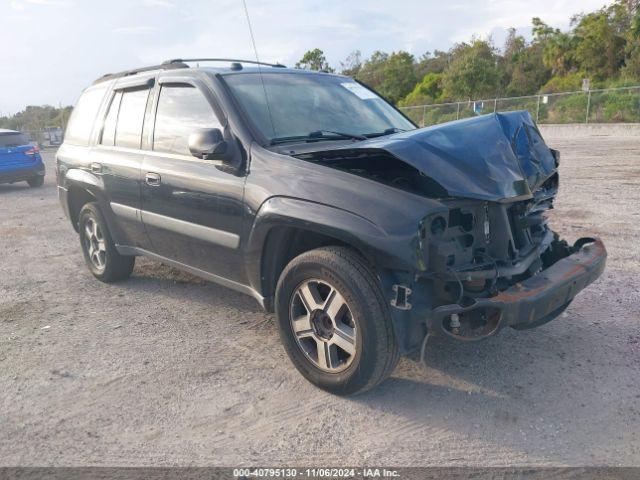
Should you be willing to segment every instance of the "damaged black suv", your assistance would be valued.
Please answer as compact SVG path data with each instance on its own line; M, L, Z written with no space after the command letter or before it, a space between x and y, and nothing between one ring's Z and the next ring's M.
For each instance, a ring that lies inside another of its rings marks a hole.
M419 348L427 333L465 341L486 338L507 325L520 330L544 324L564 311L576 295L602 273L607 255L601 240L585 237L570 246L549 229L546 217L557 193L559 153L547 147L528 112L497 113L420 129L369 88L343 76L240 61L221 68L189 67L191 60L172 60L158 66L103 76L84 91L73 113L64 142L57 154L57 178L61 203L78 234L87 265L95 277L108 283L130 276L136 255L144 255L253 296L267 311L275 311L285 349L297 369L315 385L335 393L348 394L372 388L391 373L400 355Z

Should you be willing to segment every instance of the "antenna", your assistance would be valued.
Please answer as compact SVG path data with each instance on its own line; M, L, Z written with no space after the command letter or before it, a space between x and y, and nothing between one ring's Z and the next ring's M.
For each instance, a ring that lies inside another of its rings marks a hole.
M262 73L261 64L256 46L253 32L248 10L246 0L242 0L244 8L246 18L253 47L256 59L258 70L265 98L265 101L274 137L276 137L276 133L272 115L271 112L268 96Z

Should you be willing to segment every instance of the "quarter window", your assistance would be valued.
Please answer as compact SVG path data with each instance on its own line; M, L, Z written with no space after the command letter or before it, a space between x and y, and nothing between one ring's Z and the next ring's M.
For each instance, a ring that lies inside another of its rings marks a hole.
M156 116L153 146L154 151L177 154L190 155L188 147L188 139L191 133L201 128L222 128L222 127L206 98L201 91L190 85L164 85L161 90L159 98Z
M80 97L70 117L65 136L65 142L74 145L88 145L90 137L96 117L106 91L106 87L87 89Z
M120 106L119 113L117 117L117 123L115 135L115 146L139 149L141 145L141 140L144 116L149 92L149 88L140 90L129 90L123 91Z

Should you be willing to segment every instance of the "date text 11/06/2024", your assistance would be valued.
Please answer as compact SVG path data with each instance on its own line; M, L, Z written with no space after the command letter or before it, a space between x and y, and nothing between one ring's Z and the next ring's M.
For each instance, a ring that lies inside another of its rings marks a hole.
M355 477L368 478L399 478L400 474L397 470L382 468L364 468L360 469L350 468L307 468L303 469L287 468L247 468L245 469L233 469L233 476L240 479L251 478L293 478L297 477L302 478L351 478Z

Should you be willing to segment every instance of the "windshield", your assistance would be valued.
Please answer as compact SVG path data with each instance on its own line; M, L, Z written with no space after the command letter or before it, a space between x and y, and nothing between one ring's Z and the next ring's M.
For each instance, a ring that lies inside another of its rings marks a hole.
M338 138L379 135L415 129L414 125L384 100L373 92L349 78L320 74L263 73L264 88L259 73L227 74L224 79L256 128L271 142L278 139L297 138L327 138L335 134ZM265 101L265 89L269 100L268 107ZM317 132L327 132L320 136Z

